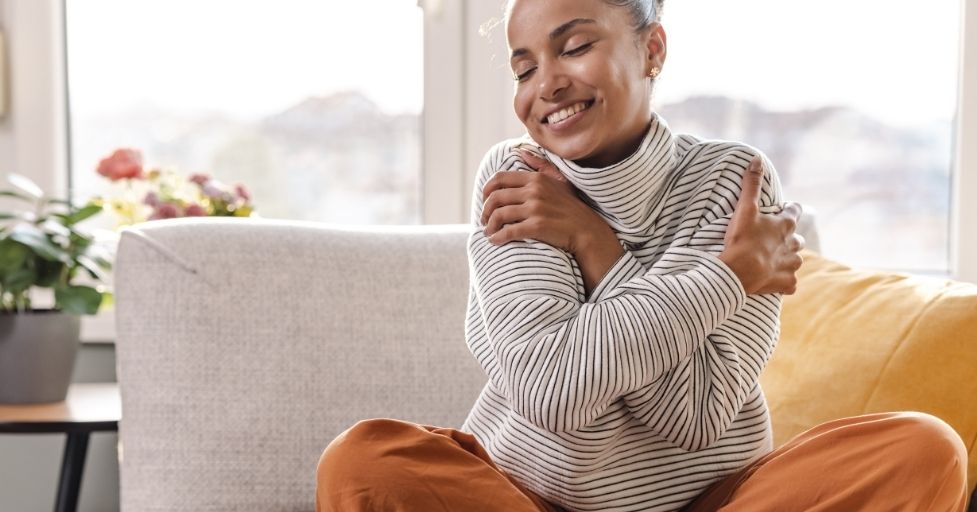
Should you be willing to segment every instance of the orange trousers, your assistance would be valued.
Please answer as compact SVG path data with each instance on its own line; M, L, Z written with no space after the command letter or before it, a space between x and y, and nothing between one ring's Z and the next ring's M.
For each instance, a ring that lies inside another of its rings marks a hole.
M683 510L687 512L894 511L964 511L967 499L967 451L955 431L938 418L918 413L884 413L842 419L819 425L735 473L717 482ZM433 427L386 419L361 421L331 442L320 459L317 475L316 512L338 511L455 512L556 512L564 510L536 496L494 464L473 436L455 429Z

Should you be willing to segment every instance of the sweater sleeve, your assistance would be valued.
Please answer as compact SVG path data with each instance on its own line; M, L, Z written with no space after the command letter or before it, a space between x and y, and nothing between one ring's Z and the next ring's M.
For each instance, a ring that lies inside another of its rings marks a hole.
M736 313L747 299L736 276L710 253L687 247L670 248L650 270L615 287L608 285L597 302L585 302L580 289L579 272L570 255L546 244L530 240L495 246L488 242L481 226L477 225L468 245L472 274L473 296L485 335L490 366L488 373L515 412L539 428L556 432L572 431L590 424L622 396L645 390L698 351L709 335ZM476 187L478 191L492 172L503 167L497 152L489 152ZM627 276L641 269L627 254L616 266ZM617 280L615 268L604 279ZM481 214L477 204L473 211L476 221Z
M779 294L750 295L741 308L709 333L705 342L654 382L624 395L624 401L635 417L663 437L686 450L700 450L708 447L722 436L735 419L744 404L754 393L761 373L772 353L779 335L779 320L782 298ZM719 254L723 247L723 238L739 194L741 177L749 158L739 164L735 163L716 175L716 184L707 203L713 205L702 226L682 245L707 254ZM772 166L765 160L766 176L761 195L761 211L768 213L779 210L781 195L780 186ZM620 287L618 293L629 293L630 283Z
M514 410L537 427L556 432L571 431L589 424L620 396L645 388L694 353L709 334L735 313L746 299L738 280L721 262L699 251L684 249L671 250L659 261L663 274L651 274L629 281L627 293L595 303L581 303L568 256L540 242L515 242L499 247L491 245L480 229L472 235L469 246L475 295L493 358L498 367L501 390Z

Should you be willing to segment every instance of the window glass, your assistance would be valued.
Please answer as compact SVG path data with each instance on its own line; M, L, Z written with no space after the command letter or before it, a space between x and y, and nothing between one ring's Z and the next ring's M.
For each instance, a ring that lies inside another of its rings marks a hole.
M707 137L746 141L767 153L779 171L787 198L816 208L823 252L848 264L939 273L947 273L953 133L958 77L960 0L935 0L924 5L906 0L825 0L817 2L786 2L775 0L696 0L666 2L663 23L668 36L669 56L656 95L656 105L675 130Z
M79 201L112 190L95 170L100 160L121 146L142 150L145 164L184 173L208 173L231 187L238 182L248 186L257 213L262 217L302 219L348 223L415 223L420 221L419 190L421 145L420 116L423 98L423 15L415 0L358 0L354 2L311 0L285 0L246 2L223 0L66 0L71 128L72 195Z

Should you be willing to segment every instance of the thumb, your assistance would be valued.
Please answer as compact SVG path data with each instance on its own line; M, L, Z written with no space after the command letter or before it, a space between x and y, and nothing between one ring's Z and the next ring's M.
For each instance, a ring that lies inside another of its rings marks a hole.
M517 148L516 151L526 164L543 174L563 182L567 181L565 177L556 167L553 163L539 156L534 153L523 148Z
M763 177L763 171L761 158L757 155L751 161L746 171L743 176L741 187L742 191L737 203L736 210L739 211L743 210L756 211L759 207L759 201Z

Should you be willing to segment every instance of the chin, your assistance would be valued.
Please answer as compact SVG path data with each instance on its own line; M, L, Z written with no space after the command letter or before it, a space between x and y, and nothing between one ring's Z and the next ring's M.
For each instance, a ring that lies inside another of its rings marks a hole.
M579 136L572 137L563 137L557 138L553 137L533 138L550 152L554 153L564 159L574 161L578 161L587 159L591 157L597 152L592 141L586 140Z

